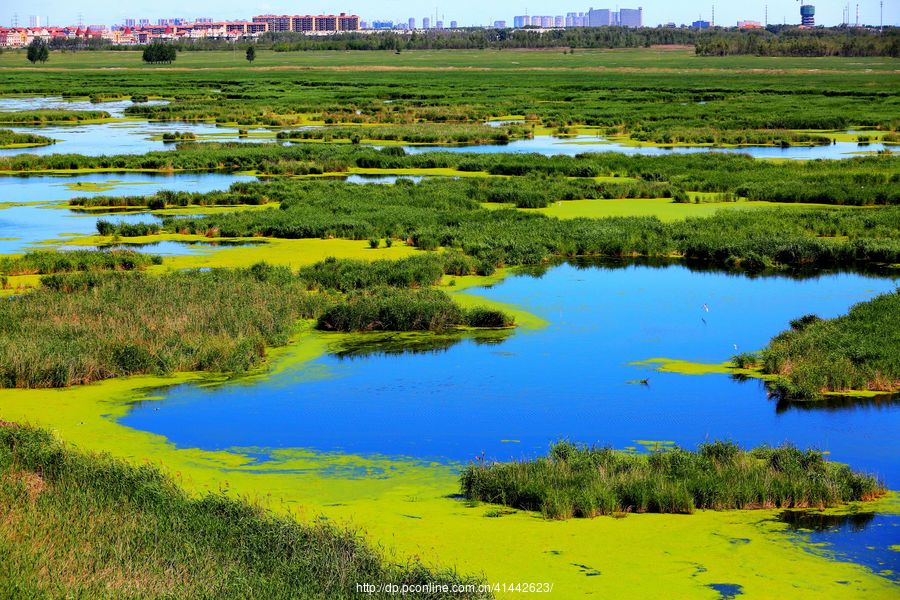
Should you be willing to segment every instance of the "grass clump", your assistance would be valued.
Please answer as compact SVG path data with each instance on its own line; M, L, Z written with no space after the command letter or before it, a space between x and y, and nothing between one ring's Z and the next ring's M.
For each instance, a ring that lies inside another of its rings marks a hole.
M54 139L47 137L29 133L22 133L4 129L0 129L0 148L9 147L29 147L49 145L55 143Z
M431 569L413 560L401 565L390 562L356 533L324 522L304 525L243 500L215 493L192 497L150 463L136 467L105 455L87 454L66 447L46 431L0 423L0 549L0 597L281 598L357 598L357 583L434 584L476 584L480 582L448 570ZM473 593L451 595L455 598L487 597ZM427 598L450 597L435 593Z
M42 251L30 252L20 256L0 257L0 273L14 275L65 273L79 271L97 271L118 270L122 271L139 270L151 265L160 265L163 259L157 255L149 255L130 250L113 250L105 251L75 250L66 252L52 251Z
M106 119L112 117L108 112L97 110L56 110L48 109L41 110L0 112L0 123L17 124L73 123L82 121Z
M731 442L702 443L696 452L675 448L644 454L631 454L604 447L589 446L560 441L551 446L549 456L523 462L470 464L461 474L461 490L465 498L542 512L546 518L590 517L629 512L690 513L696 509L746 509L776 507L824 507L850 501L874 499L886 492L884 486L873 477L852 472L846 465L826 461L822 453L815 450L801 450L789 445L773 448L766 446L746 451Z
M466 310L458 305L443 291L431 289L411 289L384 287L374 287L368 289L351 292L344 301L329 308L319 317L317 325L319 329L331 331L429 331L440 332L461 326L484 327L504 327L513 325L513 319L501 312L482 308Z
M788 399L805 400L818 400L824 393L860 390L891 393L900 391L900 316L900 290L854 305L846 315L833 319L822 319L812 314L791 322L791 329L776 336L760 354L763 372L779 376L770 385L777 395Z
M266 346L286 345L300 318L316 318L331 300L325 294L312 294L285 268L257 265L249 269L178 273L161 276L146 276L136 273L55 274L45 279L45 285L31 293L0 303L0 387L57 387L88 383L112 377L146 373L163 374L179 371L243 372L263 361Z
M301 268L298 273L300 278L307 282L310 289L322 289L346 292L378 286L403 287L424 287L437 284L444 273L447 258L436 254L424 254L396 260L379 260L370 262L361 260L328 258L323 261Z

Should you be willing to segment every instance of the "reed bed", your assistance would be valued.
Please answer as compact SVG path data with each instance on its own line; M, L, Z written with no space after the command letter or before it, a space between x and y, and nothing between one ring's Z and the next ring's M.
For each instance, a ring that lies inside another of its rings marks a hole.
M30 111L20 111L0 112L0 123L13 124L40 124L57 123L78 122L92 120L108 119L112 116L107 111L93 110L32 110Z
M151 255L129 250L113 250L103 251L81 250L71 251L41 251L29 252L20 256L0 256L0 274L17 275L66 273L78 271L102 271L115 270L124 271L141 270L151 265L160 265L163 259L157 255Z
M530 136L530 130L520 126L494 127L478 124L411 124L406 125L354 126L331 126L278 132L277 139L285 140L321 140L328 141L347 140L358 144L362 140L394 141L421 144L484 144L489 143L500 144Z
M430 568L414 560L396 563L365 542L359 533L324 522L305 524L275 514L251 501L213 492L194 498L149 462L138 466L104 455L84 453L65 446L46 431L0 423L0 550L0 597L271 598L357 598L357 583L426 584L476 584L482 582L447 569ZM484 598L475 592L443 595L439 591L429 595L410 595L417 598ZM388 598L383 591L370 596Z
M299 144L288 147L269 144L209 143L179 143L179 152L151 152L146 154L92 157L66 154L0 156L0 170L22 171L72 169L124 169L221 171L255 171L265 174L297 175L345 172L352 167L375 169L454 169L508 176L547 175L562 177L591 178L599 176L628 177L644 184L633 184L636 196L620 195L608 181L610 196L600 195L594 197L645 197L653 182L668 184L658 190L673 195L679 191L727 193L753 200L849 205L897 204L900 200L900 157L890 155L857 157L844 160L789 161L785 162L755 160L746 155L707 153L685 155L635 156L614 153L584 154L575 157L528 154L429 152L411 155L396 146L379 149L355 145Z
M164 190L148 196L97 196L72 198L67 202L70 207L95 208L102 207L117 208L125 208L138 207L153 210L194 206L264 205L269 201L265 194L258 194L255 189L248 189L243 183L233 183L227 191L216 191L204 193Z
M467 466L461 474L461 491L465 498L541 512L546 518L563 519L633 512L690 513L697 509L731 509L825 507L851 501L873 499L885 493L883 484L871 476L852 472L848 466L828 461L817 450L801 450L787 444L777 448L761 447L746 451L732 443L720 441L701 444L696 452L675 448L643 454L630 454L606 447L588 446L561 441L552 445L548 456L528 461L497 463L481 461Z
M243 194L255 194L280 203L281 210L239 212L201 217L165 217L161 230L218 237L266 236L284 238L401 239L424 250L455 249L478 261L480 273L502 265L538 264L556 257L587 256L620 257L680 257L713 266L753 271L785 267L844 267L863 264L900 262L900 205L859 210L787 207L746 211L721 211L711 217L664 223L653 217L628 217L562 220L512 209L486 210L481 203L488 192L502 193L508 184L435 179L414 183L403 179L392 187L376 184L362 185L318 180L306 181L287 180L246 184ZM97 227L103 235L141 235L160 225L116 224L105 220Z
M306 293L303 285L286 269L258 266L245 270L177 273L163 276L145 276L134 273L97 273L51 276L45 285L33 292L0 303L0 387L62 387L132 374L164 374L180 371L244 372L263 361L267 346L285 345L300 319L317 317L329 301L327 295Z
M22 133L0 128L0 148L5 147L14 147L19 145L26 146L36 146L49 145L55 143L54 139L44 136L28 133Z
M44 276L38 290L0 303L0 387L39 388L72 386L114 377L139 374L167 374L178 371L244 372L262 363L268 347L285 345L301 320L316 320L320 329L331 331L446 331L463 327L502 328L513 326L513 319L500 311L484 308L462 309L443 292L426 287L438 282L447 268L459 269L465 257L418 256L399 261L378 261L369 269L358 261L329 259L295 273L288 268L259 263L247 269L178 272L154 277L135 272L112 272L95 268L76 273L60 271ZM88 252L83 264L95 265L111 252Z
M765 373L777 375L776 379L768 385L778 397L790 400L819 400L827 393L837 393L863 390L888 394L900 393L900 314L900 290L855 305L843 316L826 320L810 315L791 321L791 328L775 337L762 352L739 358L747 366L758 366Z
M443 332L463 326L482 327L511 327L514 323L512 318L499 311L482 308L466 310L454 303L447 294L439 290L376 287L348 294L345 301L330 307L318 318L317 328L329 331L424 331Z

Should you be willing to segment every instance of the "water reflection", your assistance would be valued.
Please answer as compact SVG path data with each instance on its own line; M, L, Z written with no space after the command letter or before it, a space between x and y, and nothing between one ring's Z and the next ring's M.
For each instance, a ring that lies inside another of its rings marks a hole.
M806 543L806 548L811 552L824 555L834 559L862 564L883 577L900 582L900 552L894 550L900 531L900 515L864 511L845 514L829 514L812 510L785 510L779 516L779 520L788 524L790 536Z

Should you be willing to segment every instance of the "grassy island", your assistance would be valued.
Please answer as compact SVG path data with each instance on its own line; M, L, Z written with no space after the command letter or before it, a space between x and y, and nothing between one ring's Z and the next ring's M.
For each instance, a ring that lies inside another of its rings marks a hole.
M891 394L900 392L900 330L897 325L900 321L900 291L896 291L856 305L845 315L832 319L822 319L815 315L808 315L792 320L790 329L776 336L762 352L735 356L735 362L744 367L757 367L764 373L777 376L768 383L777 395L792 400L817 400L828 394L854 393Z
M54 139L44 136L28 133L15 132L7 129L0 129L0 149L37 147L46 146L55 143Z
M548 456L529 461L502 463L479 462L468 466L461 475L461 490L465 498L541 512L548 518L590 517L630 512L689 513L697 509L742 509L784 507L824 507L851 501L873 499L885 493L884 486L873 477L852 472L848 466L827 461L821 452L786 446L776 448L762 447L746 451L729 442L704 443L696 452L675 448L644 454L630 454L603 447L587 446L561 441L552 446Z

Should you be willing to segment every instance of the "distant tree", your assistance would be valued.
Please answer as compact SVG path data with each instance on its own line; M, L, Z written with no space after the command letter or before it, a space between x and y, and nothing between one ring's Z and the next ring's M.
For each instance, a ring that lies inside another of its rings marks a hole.
M256 52L255 47L252 45L247 48L246 53L246 60L250 63L251 63L255 60L256 56Z
M144 49L142 58L144 62L152 64L165 63L171 63L175 61L177 54L176 48L172 45L155 41Z
M49 51L47 43L42 38L34 38L27 48L27 59L33 64L37 62L45 63L49 58Z

